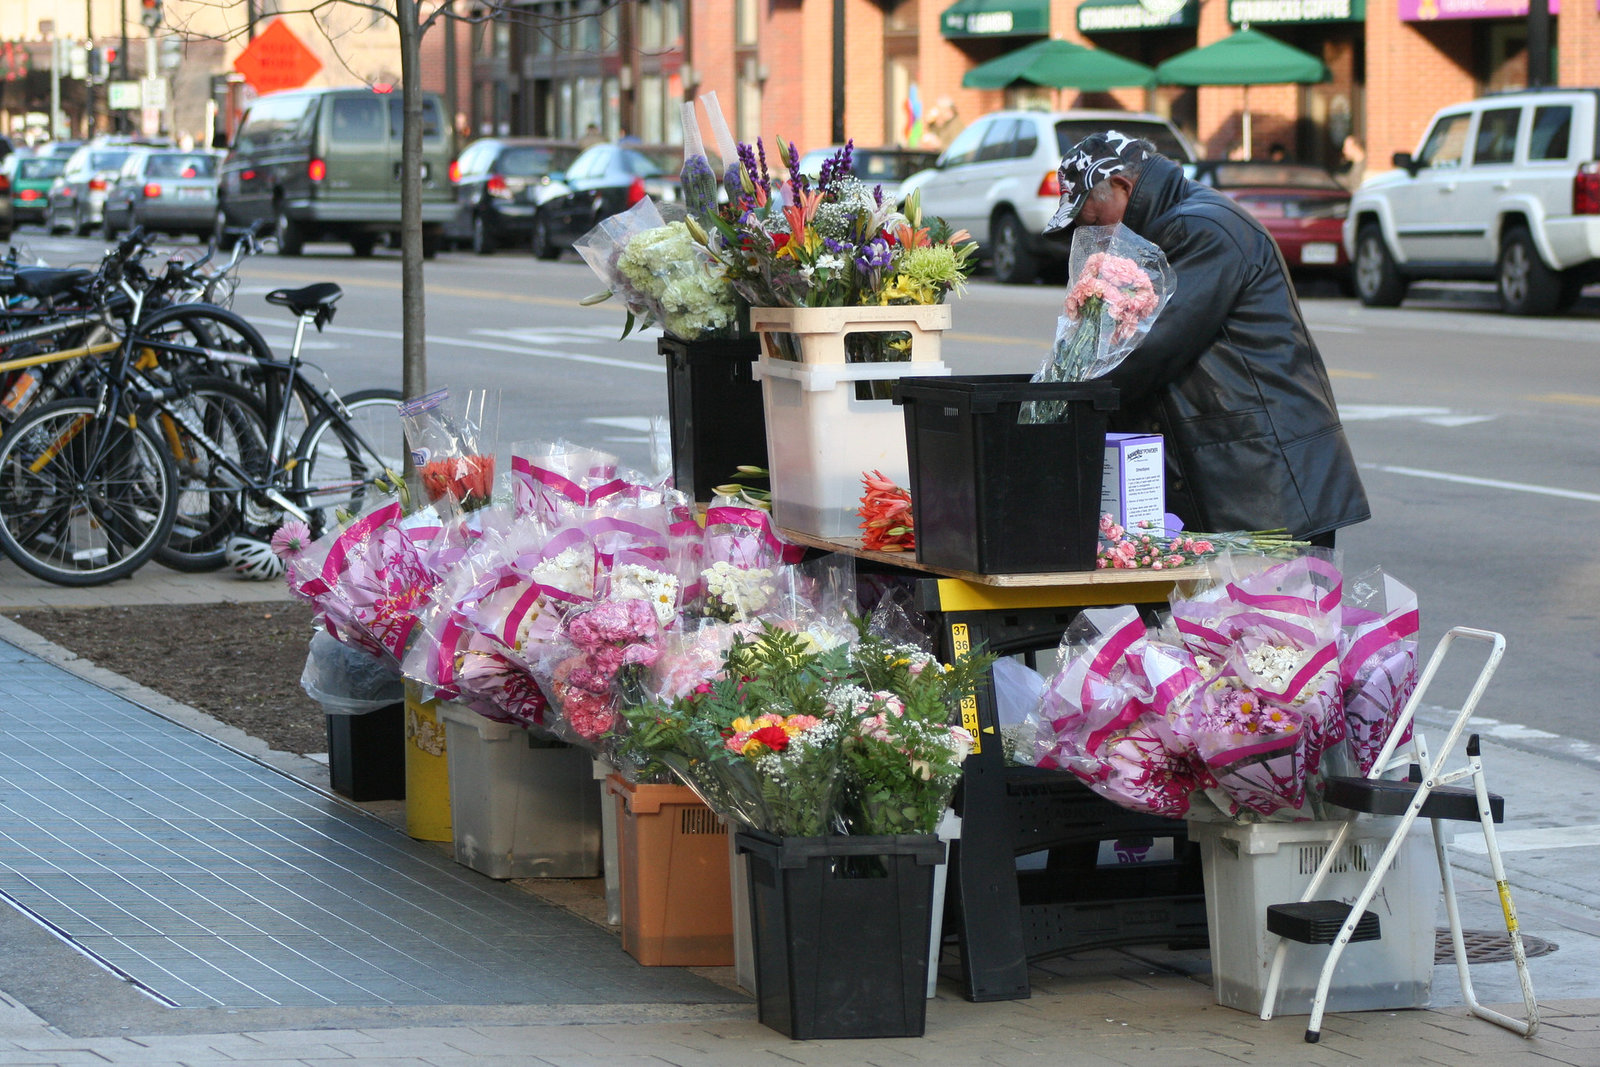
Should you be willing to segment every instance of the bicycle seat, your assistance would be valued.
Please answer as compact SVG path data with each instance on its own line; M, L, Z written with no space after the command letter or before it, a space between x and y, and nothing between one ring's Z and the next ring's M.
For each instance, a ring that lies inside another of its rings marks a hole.
M22 295L43 299L47 299L82 288L95 276L92 270L69 268L28 268L19 270L13 276L12 291Z
M331 309L342 295L342 289L337 283L323 282L296 289L280 289L270 292L265 298L268 303L289 308L297 317L326 309Z

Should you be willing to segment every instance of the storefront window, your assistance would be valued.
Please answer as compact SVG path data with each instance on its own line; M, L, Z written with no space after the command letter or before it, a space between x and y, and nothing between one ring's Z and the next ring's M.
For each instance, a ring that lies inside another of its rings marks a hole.
M602 11L601 18L602 45L607 51L616 49L619 43L619 36L620 28L619 15L620 5L613 3L605 6Z
M601 27L598 9L598 0L583 0L580 10L580 21L577 26L578 50L588 52L599 52L601 48Z
M680 44L683 24L682 13L683 9L682 0L662 0L662 48L675 48Z
M659 50L663 44L661 7L659 0L640 0L637 6L637 36L640 47L646 50Z
M647 143L661 143L664 139L664 92L663 79L658 75L646 75L639 79L636 103L639 122L638 136Z
M735 121L735 135L741 142L752 143L763 134L761 127L762 89L760 82L741 76L738 81L737 92L738 96L737 113Z

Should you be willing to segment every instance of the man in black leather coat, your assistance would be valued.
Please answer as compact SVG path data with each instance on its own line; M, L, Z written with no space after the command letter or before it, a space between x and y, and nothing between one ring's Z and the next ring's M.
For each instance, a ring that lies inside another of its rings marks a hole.
M1164 434L1167 460L1167 508L1192 530L1215 531L1287 528L1294 536L1331 546L1334 530L1370 518L1370 509L1338 415L1325 366L1304 322L1286 264L1270 234L1246 210L1213 189L1187 180L1178 165L1158 153L1152 144L1112 132L1088 136L1064 157L1060 170L1061 204L1044 233L1062 233L1077 225L1123 225L1163 249L1176 277L1173 295L1138 348L1104 377L1121 389L1121 411L1113 417L1114 429Z

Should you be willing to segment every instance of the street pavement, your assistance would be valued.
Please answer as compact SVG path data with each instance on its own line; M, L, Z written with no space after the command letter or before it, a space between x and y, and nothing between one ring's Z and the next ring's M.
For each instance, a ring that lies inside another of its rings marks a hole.
M338 857L326 843L316 850L368 885L397 870L410 885L444 878L449 896L524 913L545 932L517 942L516 966L491 961L491 943L525 934L508 926L432 934L408 995L279 995L274 1002L224 990L264 985L241 969L188 987L186 1000L163 977L140 988L107 968L110 922L80 903L80 915L99 916L87 931L50 918L50 898L0 915L0 1064L455 1064L1050 1063L1143 1065L1388 1063L1457 1064L1478 1055L1504 1063L1600 1065L1600 909L1592 881L1600 835L1600 766L1558 742L1485 722L1484 758L1492 789L1507 796L1508 816L1499 836L1523 929L1531 944L1556 946L1530 963L1544 1021L1536 1037L1526 1040L1466 1014L1452 964L1437 965L1429 1009L1331 1014L1319 1045L1303 1043L1304 1015L1282 1014L1269 1023L1214 1003L1207 952L1148 947L1086 952L1033 967L1031 1000L970 1004L947 973L930 1005L924 1039L796 1043L762 1026L728 967L687 971L635 967L581 885L497 884L449 863L441 846L412 843L396 827L396 805L351 805L328 793L325 763L272 751L204 716L71 656L0 615L0 658L10 679L0 700L1 746L33 784L25 791L0 767L7 804L0 825L0 884L13 902L46 883L38 874L48 848L80 840L26 811L26 803L69 787L85 756L31 756L53 713L66 733L91 704L119 717L121 737L153 730L174 746L164 778L203 780L210 791L262 797L342 828ZM280 587L215 575L180 575L152 565L128 581L86 594L42 585L0 562L0 612L26 607L280 599ZM1503 933L1497 894L1478 838L1463 830L1452 855L1466 928ZM1521 994L1510 962L1474 966L1479 999L1517 1013ZM95 832L89 856L133 855L136 843L113 839L139 820L121 820L107 800L98 830L79 818L70 829ZM285 834L280 809L269 816L229 811L212 823L240 841ZM247 901L228 915L253 931L272 929ZM487 990L459 978L491 965L501 969ZM1442 709L1428 709L1429 736L1441 736ZM292 913L261 896L258 908L279 917ZM198 734L221 740L227 749L182 740ZM91 879L79 888L114 897ZM576 902L569 915L550 901ZM271 874L263 859L250 874Z

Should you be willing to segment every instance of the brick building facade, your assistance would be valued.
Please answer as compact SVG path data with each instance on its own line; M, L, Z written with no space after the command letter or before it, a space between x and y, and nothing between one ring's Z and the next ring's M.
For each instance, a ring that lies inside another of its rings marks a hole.
M1004 106L1109 107L1155 111L1174 119L1209 157L1240 152L1246 100L1252 119L1255 156L1279 144L1294 158L1337 165L1346 133L1365 145L1370 170L1384 168L1393 152L1413 149L1437 107L1527 83L1525 0L619 0L536 0L514 26L458 39L457 96L470 133L507 132L577 137L595 114L605 136L634 133L648 141L677 142L680 101L715 91L739 139L785 137L804 147L833 143L839 130L863 144L944 144L969 118ZM1170 86L1092 94L1025 87L1003 90L964 90L960 80L974 66L1050 35L1114 52L1153 66L1180 52L1220 40L1245 24L1322 58L1331 76L1318 85L1186 88ZM1552 0L1553 73L1560 84L1600 84L1600 0ZM435 32L426 47L435 54L428 86L443 89L443 34ZM835 63L844 65L843 92L835 94Z

